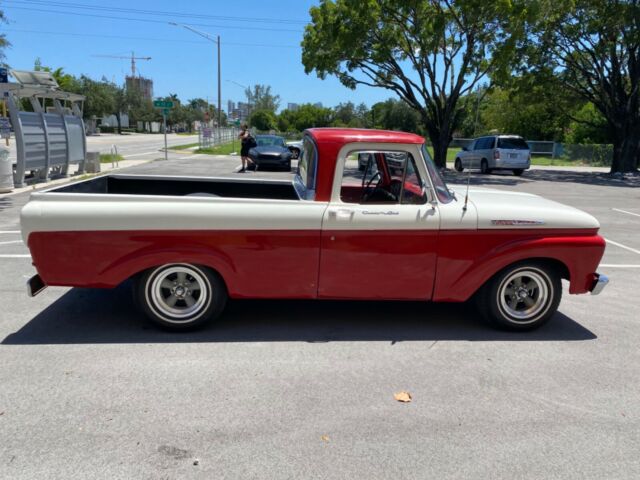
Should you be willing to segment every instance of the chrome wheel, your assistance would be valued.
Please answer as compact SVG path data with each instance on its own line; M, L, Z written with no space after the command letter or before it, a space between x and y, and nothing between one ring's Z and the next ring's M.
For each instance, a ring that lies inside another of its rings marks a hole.
M543 271L526 268L514 272L504 278L497 289L499 309L512 321L521 324L525 324L533 322L547 311L550 303L551 291L551 281Z
M147 302L160 317L171 323L181 323L192 322L203 314L211 304L211 286L205 274L198 269L190 265L174 265L167 267L162 267L154 272L148 279L146 290Z

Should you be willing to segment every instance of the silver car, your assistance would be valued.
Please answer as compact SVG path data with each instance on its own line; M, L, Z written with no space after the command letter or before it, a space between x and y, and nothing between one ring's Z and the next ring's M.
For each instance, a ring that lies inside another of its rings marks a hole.
M521 175L525 170L530 168L531 155L529 147L522 137L511 135L494 135L477 138L470 145L462 149L455 158L454 169L461 173L465 168L472 169L480 169L482 173L490 173L494 170L511 170L517 176Z

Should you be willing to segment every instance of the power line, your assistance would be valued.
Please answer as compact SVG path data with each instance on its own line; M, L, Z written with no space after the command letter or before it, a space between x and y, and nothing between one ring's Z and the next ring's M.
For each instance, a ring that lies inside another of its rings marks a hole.
M41 0L9 0L5 3L12 3L27 4L43 6L52 6L82 10L116 12L146 15L165 16L185 18L198 18L261 23L286 24L304 24L308 23L307 21L290 19L255 17L239 17L214 15L199 13L191 13L138 9L110 6L90 5L85 3L81 3Z
M78 16L83 17L102 18L107 19L127 21L135 21L140 22L166 25L168 21L162 20L158 20L138 18L104 15L66 11L13 6L3 6L4 9L14 9L36 12ZM232 29L236 30L246 28L246 26L220 25L193 23L191 25L197 26L218 28L223 29ZM301 30L274 28L250 26L251 30L271 31L280 32L290 32L301 33Z
M13 32L35 34L70 36L81 37L104 38L131 40L151 41L156 42L182 43L197 44L205 44L208 42L193 40L176 40L168 38L162 38L142 37L100 34L83 33L61 32L35 30L13 29L3 29L7 32ZM301 48L296 45L260 44L261 43L246 43L224 42L225 47L226 46L259 47L274 48Z

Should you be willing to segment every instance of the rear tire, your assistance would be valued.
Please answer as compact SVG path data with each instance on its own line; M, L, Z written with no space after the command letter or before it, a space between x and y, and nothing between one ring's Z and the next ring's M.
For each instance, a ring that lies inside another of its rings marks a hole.
M456 158L454 164L454 169L458 172L463 172L464 168L462 165L461 160L458 158Z
M296 148L292 148L294 149L291 149L292 157L292 159L298 159L300 155L300 150Z
M489 174L493 171L488 167L488 162L486 159L482 159L481 164L481 173L484 174Z
M135 293L137 303L148 318L157 325L167 330L181 331L193 329L201 326L205 323L218 317L224 309L228 295L224 283L219 275L207 267L189 264L167 264L146 271L136 280Z
M554 269L542 263L536 262L522 262L508 267L499 272L482 287L476 296L478 307L484 318L492 325L499 328L518 331L532 330L541 326L549 320L557 310L562 296L562 288L560 274Z
M523 174L524 170L525 169L514 169L513 172L514 175L517 176L521 176Z

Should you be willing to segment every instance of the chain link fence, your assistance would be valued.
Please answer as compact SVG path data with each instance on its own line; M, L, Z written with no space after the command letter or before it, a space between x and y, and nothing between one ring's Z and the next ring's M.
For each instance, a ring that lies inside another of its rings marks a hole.
M199 139L199 144L200 148L211 148L220 145L230 143L238 137L239 129L235 127L229 127L215 128L203 127L198 131Z

